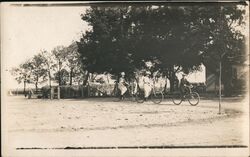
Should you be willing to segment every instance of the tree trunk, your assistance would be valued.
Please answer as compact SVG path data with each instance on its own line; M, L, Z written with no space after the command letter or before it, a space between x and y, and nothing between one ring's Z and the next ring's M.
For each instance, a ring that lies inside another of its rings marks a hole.
M51 74L49 69L48 73L49 79L49 84L51 90Z
M70 71L70 87L72 85L73 73L73 68L71 68Z
M175 90L175 76L176 78L174 70L174 66L173 65L169 71L168 75L170 84L170 92L174 92Z
M166 82L164 86L164 93L165 93L169 92L167 91L168 79L169 78L165 77L165 82Z
M59 59L58 70L58 83L60 87L61 84L61 63Z
M172 77L171 76L169 80L170 82L170 92L174 92L175 88L174 87L174 78Z
M24 95L26 98L26 78L24 81Z
M60 87L61 84L61 73L59 69L58 74L58 83Z
M83 85L86 85L88 81L89 76L89 72L88 71L85 79L84 78Z
M36 92L38 91L38 78L39 80L38 76L37 76L35 84Z
M38 90L38 82L35 83L36 93Z

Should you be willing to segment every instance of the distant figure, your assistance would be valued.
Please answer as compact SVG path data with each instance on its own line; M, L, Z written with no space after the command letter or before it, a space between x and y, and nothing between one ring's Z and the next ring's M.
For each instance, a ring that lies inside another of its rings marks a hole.
M144 77L143 78L144 95L144 99L147 100L151 92L152 88L152 80L150 78L151 72L147 71L146 72L146 73Z
M180 91L182 96L186 95L184 94L189 94L190 92L190 86L189 88L190 83L187 81L186 76L188 74L183 73L182 75L182 79L180 81Z
M10 96L13 96L13 94L11 90L8 92L9 97Z
M120 91L120 99L123 100L124 98L124 94L125 94L127 90L127 86L128 84L125 79L125 72L121 72L121 77L119 78L118 87Z
M28 99L31 99L32 97L33 94L34 96L34 92L30 87L28 90Z
M138 90L138 86L137 79L136 78L132 78L131 81L132 87L131 91L134 96L136 94Z

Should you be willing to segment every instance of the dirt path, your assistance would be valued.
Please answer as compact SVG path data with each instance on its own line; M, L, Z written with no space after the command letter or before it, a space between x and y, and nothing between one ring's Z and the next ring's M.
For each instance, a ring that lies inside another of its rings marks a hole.
M68 100L39 100L37 99L29 100L18 97L12 97L8 102L8 117L12 117L8 122L8 130L6 133L8 136L8 142L12 149L21 148L33 148L60 149L68 147L130 147L153 146L165 146L169 147L174 146L230 146L234 145L239 146L243 146L248 145L248 139L246 126L248 117L245 108L245 104L241 101L223 101L223 114L218 115L217 101L205 100L195 107L191 106L187 103L177 106L166 100L161 105L156 105L150 102L139 104L128 101L120 102L113 102L110 98L102 99Z

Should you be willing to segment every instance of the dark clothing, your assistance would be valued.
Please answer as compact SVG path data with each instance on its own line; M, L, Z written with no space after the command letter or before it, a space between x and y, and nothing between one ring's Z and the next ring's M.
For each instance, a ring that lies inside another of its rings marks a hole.
M177 77L174 79L174 91L178 91L179 87L179 81Z
M182 95L184 95L190 93L190 90L188 86L191 84L186 80L188 79L182 78L180 82L180 91Z
M180 87L182 87L186 85L189 85L190 84L187 80L186 78L182 78L180 82Z

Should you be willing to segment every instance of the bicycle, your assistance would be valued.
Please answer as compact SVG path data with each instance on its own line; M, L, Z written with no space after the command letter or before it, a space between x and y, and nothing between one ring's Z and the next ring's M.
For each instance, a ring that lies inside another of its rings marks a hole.
M130 84L126 84L127 90L124 94L124 99L131 98L131 101L136 101L136 94L138 94L133 92L133 91L135 87L134 86ZM118 83L116 83L113 91L114 95L117 99L114 101L117 102L124 100L120 98L120 94L121 96L120 92L121 92L118 87ZM138 88L139 88L138 84L137 87Z
M178 93L174 93L172 96L172 100L175 105L179 105L184 101L187 99L190 105L194 106L198 105L199 101L200 101L200 97L198 93L197 92L193 92L191 89L193 88L192 84L191 86L188 86L189 92L184 94L183 96L179 91Z
M160 104L164 98L163 92L161 91L156 91L155 86L154 84L151 89L150 98L151 101L156 104ZM139 89L136 95L136 101L139 103L143 103L145 101L144 94L144 90Z

